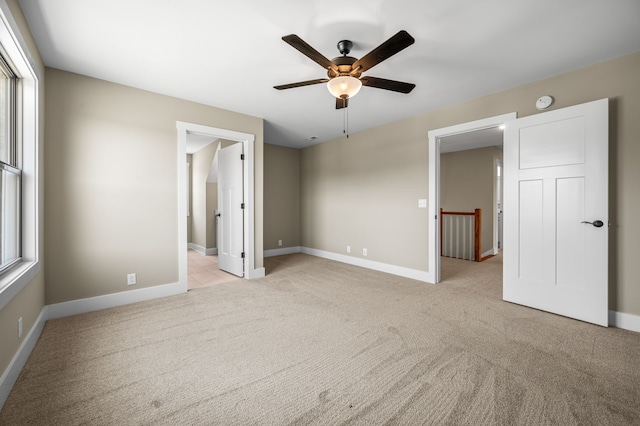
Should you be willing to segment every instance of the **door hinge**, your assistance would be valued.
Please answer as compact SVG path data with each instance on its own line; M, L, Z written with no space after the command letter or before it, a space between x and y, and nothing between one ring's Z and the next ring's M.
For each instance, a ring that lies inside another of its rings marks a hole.
M245 203L241 203L241 209L245 209Z
M241 154L240 159L243 160L245 159L244 154Z
M245 256L245 252L242 252L241 254L241 258L243 258L244 260Z

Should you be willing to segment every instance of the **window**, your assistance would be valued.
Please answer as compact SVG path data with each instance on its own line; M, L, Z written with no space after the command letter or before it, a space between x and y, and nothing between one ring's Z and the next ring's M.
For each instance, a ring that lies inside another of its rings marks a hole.
M40 213L42 202L42 195L39 185L39 112L41 107L39 100L39 83L43 67L39 68L23 37L6 0L0 0L0 269L0 309L4 308L26 285L34 279L40 270Z
M0 200L0 274L20 261L21 257L20 237L21 233L20 219L21 215L21 173L19 161L19 148L16 136L16 95L17 77L6 61L4 55L0 51Z

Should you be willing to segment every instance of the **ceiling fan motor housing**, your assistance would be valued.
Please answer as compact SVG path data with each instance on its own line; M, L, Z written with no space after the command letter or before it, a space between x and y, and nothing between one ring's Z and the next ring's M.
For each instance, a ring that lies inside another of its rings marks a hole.
M339 76L345 76L350 75L354 77L359 78L362 73L352 73L352 66L358 59L348 55L353 47L353 42L349 40L342 40L337 43L337 47L341 55L344 55L332 59L331 62L335 64L338 68L338 72L332 69L328 69L328 74L329 78L333 78Z
M352 65L357 61L357 58L352 57L348 56L340 56L332 59L331 62L335 64L338 68L338 72L332 69L328 69L328 75L331 79L337 76L343 76L350 75L358 78L362 73L351 73L352 69Z

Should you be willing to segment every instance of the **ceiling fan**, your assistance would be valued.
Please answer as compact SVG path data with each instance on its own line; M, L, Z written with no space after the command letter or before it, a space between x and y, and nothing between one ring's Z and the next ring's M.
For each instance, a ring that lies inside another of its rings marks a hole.
M281 90L317 84L326 83L329 90L336 99L336 109L348 107L348 99L358 93L361 87L365 86L393 91L407 94L413 90L415 84L361 75L366 71L416 42L414 38L405 31L401 30L393 36L360 59L348 56L354 44L349 40L343 40L338 42L337 46L341 56L329 60L298 36L293 34L282 37L283 40L327 70L328 78L317 79L276 86L273 88Z

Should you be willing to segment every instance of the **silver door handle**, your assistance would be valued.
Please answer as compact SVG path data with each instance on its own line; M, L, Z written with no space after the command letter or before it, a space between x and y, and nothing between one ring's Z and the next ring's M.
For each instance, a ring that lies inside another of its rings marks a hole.
M597 220L593 222L586 221L582 221L581 223L586 224L590 224L594 226L595 227L599 228L603 226L604 225L603 221L599 220Z

